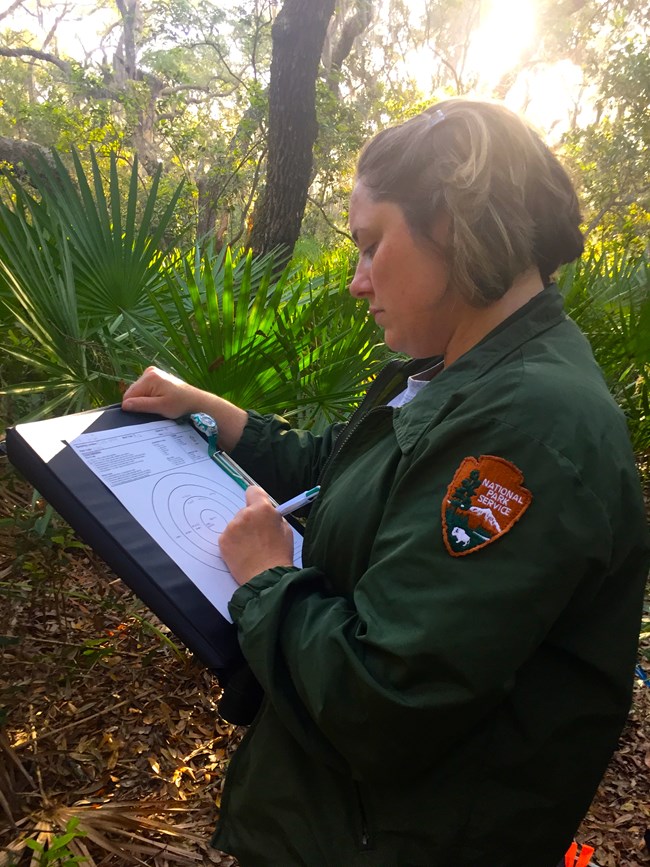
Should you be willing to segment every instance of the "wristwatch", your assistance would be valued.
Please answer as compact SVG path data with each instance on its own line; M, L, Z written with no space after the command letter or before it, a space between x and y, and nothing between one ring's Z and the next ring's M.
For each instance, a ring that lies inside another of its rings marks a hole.
M190 414L190 420L197 430L205 435L208 441L208 450L211 458L217 450L218 432L218 426L214 418L208 414L203 412L199 412Z

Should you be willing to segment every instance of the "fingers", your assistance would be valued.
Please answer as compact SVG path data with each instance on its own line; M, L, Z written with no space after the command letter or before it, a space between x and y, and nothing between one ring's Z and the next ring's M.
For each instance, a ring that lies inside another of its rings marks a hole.
M279 515L267 494L258 486L250 486L246 492L246 507L239 511L220 535L219 544L221 555L236 581L241 584L263 571L276 566L291 566L293 561L293 535L288 523Z
M250 485L246 490L246 502L247 506L253 506L258 504L262 505L266 503L273 508L271 501L267 493L263 489L256 485Z
M192 410L192 394L194 390L180 379L151 365L144 372L137 381L131 384L124 393L122 401L122 407L125 411L138 412L158 413L169 418L174 418L183 415Z
M228 538L232 532L232 528L242 528L242 532L250 531L260 525L266 528L280 528L284 519L278 514L267 493L260 487L256 485L251 485L245 490L246 506L235 515L224 532Z

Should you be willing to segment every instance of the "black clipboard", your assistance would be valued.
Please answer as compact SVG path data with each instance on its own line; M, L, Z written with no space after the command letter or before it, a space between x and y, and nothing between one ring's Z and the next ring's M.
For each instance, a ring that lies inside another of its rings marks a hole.
M118 405L59 418L19 424L6 430L6 452L10 461L82 538L177 637L195 655L225 683L232 672L240 668L243 661L237 640L235 627L228 622L65 441L72 436L60 436L67 423L88 432L108 430L162 420L158 415L123 412ZM52 448L44 448L42 443L52 442ZM84 427L84 417L90 420Z

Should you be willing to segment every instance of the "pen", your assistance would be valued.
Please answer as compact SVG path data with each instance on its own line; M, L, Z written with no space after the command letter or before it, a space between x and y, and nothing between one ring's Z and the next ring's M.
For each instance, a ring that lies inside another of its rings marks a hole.
M318 495L320 491L320 486L316 486L311 489L281 504L276 507L276 511L278 511L281 516L285 516L294 512L313 501Z

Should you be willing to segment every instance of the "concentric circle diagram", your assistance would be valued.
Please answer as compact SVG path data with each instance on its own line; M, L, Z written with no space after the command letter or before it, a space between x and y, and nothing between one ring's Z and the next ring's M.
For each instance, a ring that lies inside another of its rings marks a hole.
M165 533L189 555L207 565L228 573L220 558L218 543L219 536L233 516L243 507L243 501L234 494L221 488L217 483L203 477L184 472L167 474L157 482L152 491L152 502L154 513Z

